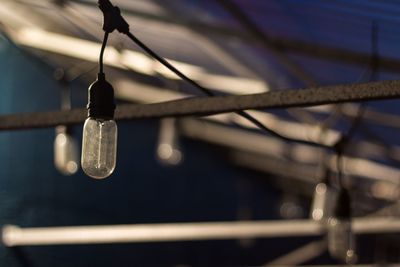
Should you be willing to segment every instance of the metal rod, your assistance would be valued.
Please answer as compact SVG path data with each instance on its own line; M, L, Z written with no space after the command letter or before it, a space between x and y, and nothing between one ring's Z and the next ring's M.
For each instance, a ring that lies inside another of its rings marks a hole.
M152 104L142 105L128 104L117 106L115 120L127 120L172 117L195 116L203 116L249 109L257 109L301 107L344 102L391 99L400 97L400 81L385 81L379 82L330 86L296 90L283 90L258 94L235 96L201 97L191 98ZM65 125L81 123L86 119L86 110L82 108L69 111L57 111L26 113L6 115L0 116L0 130L24 129L52 127L59 125Z
M220 116L212 116L205 118L209 120L184 119L180 121L180 130L183 135L190 138L207 142L213 144L230 148L229 158L231 162L238 166L264 173L272 174L276 176L289 178L294 182L303 184L307 187L295 188L305 195L312 194L316 180L316 176L319 172L317 167L321 160L321 149L302 145L288 144L277 139L266 136L263 134L230 127L208 121L224 117ZM390 193L372 189L379 185L380 186L390 188L397 188L400 183L400 169L380 163L364 158L349 156L343 157L344 163L344 172L354 185L366 179L373 183L370 189L373 197L390 201L394 201L399 198L397 192ZM326 154L326 167L333 172L337 171L335 161L336 157L335 154ZM357 151L361 151L361 156L366 157L371 156L367 149L362 148L368 143L362 142L356 147ZM294 126L293 131L302 131ZM382 154L376 158L382 159ZM280 182L279 178L276 182Z
M9 247L18 246L92 244L121 243L156 242L186 241L205 240L219 240L249 238L264 238L298 236L317 236L323 234L325 230L322 224L309 220L280 220L274 221L232 222L177 223L155 224L129 225L89 226L55 227L31 228L21 228L17 226L5 226L2 230L2 241L4 245ZM356 234L379 233L396 233L400 231L400 220L396 219L380 218L362 218L353 220L353 230Z
M325 252L327 248L327 240L319 240L317 241L313 241L292 251L287 254L280 257L264 265L264 267L269 266L296 266L308 261L319 256Z

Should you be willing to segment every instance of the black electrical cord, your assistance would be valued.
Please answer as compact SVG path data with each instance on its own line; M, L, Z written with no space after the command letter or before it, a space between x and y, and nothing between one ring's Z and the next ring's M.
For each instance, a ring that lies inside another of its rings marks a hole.
M103 59L104 53L108 39L109 32L108 34L107 30L104 35L104 36L101 48L99 59L99 73L101 74L105 73L103 71Z
M98 0L98 5L104 16L103 25L103 29L106 34L105 34L100 57L100 65L101 71L103 70L102 53L104 53L104 47L107 40L108 34L116 30L126 35L150 56L159 62L183 80L195 87L208 96L215 96L210 90L204 87L184 74L162 57L160 56L130 32L129 25L122 16L118 7L114 6L109 0ZM270 129L258 120L245 111L238 111L237 114L248 120L256 126L261 129L276 137L289 142L293 142L320 147L327 149L332 149L332 147L324 144L291 138L280 134Z
M129 31L126 35L142 49L152 57L158 61L174 73L179 77L200 90L201 91L208 96L214 96L214 94L208 89L202 86L198 83L195 81L191 79L180 71L166 60L151 49L130 32Z
M339 188L343 188L344 185L343 180L343 164L344 159L343 158L343 154L345 153L345 149L348 145L351 140L354 136L362 121L364 112L365 112L365 105L361 104L359 107L357 116L354 118L352 123L349 129L346 134L342 134L341 138L337 141L333 147L335 149L336 153L336 157L337 177L337 183L339 187Z
M105 34L100 57L101 61L100 63L101 72L103 67L102 56L104 52L105 43L107 40L108 34L116 29L120 32L125 34L135 43L149 55L153 58L158 61L183 80L195 87L208 96L215 96L210 89L204 87L184 74L162 57L160 56L129 31L129 25L122 16L118 7L112 5L112 3L108 0L98 0L99 7L104 14L104 22L103 29L106 34ZM341 138L332 146L321 143L287 137L269 128L244 110L236 112L236 113L249 121L259 128L278 138L288 142L292 142L319 147L327 149L332 149L338 152L338 154L343 152L343 145L349 141L359 123L362 118L362 114L359 114L354 120L352 126L347 134L343 134ZM375 24L373 24L371 41L373 51L371 59L371 77L373 77L376 72L379 58L376 52L377 48L377 28ZM364 107L361 107L360 110L364 111Z
M339 140L335 143L334 147L337 153L336 158L336 164L338 176L337 175L339 189L344 187L343 177L343 155L346 147L353 137L356 131L359 127L362 121L364 113L365 113L366 105L367 104L363 103L359 107L357 116L353 120L351 126L346 134L343 134ZM378 32L379 28L375 21L373 21L371 27L371 45L372 53L371 53L369 78L367 79L370 81L376 80L378 74L379 68L379 63Z
M160 56L142 42L135 36L130 32L125 34L142 49L152 57L158 61L179 77L200 90L201 91L208 96L215 96L210 90L202 86L184 74L166 60ZM252 123L259 128L267 132L273 136L288 142L294 142L302 144L320 147L327 149L332 149L331 146L320 143L312 142L310 141L291 138L280 134L269 128L262 123L251 115L245 111L239 111L235 113L246 119Z
M341 151L337 153L336 158L337 177L337 184L340 190L344 188L343 175L344 164L343 155L342 151Z

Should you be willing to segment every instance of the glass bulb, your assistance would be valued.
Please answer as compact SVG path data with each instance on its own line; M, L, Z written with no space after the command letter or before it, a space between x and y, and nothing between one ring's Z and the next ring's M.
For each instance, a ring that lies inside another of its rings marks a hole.
M353 263L356 261L355 248L355 239L353 234L351 230L351 221L348 219L343 219L332 217L328 219L328 249L331 256L344 262L349 263Z
M69 134L65 126L58 126L56 129L56 137L54 141L54 164L58 171L65 175L72 175L76 173L79 167L78 162L79 164L79 159L77 143L73 137Z
M177 124L176 119L172 118L162 119L161 121L158 144L157 147L157 157L160 162L167 165L177 165L181 163L183 158L183 154L182 153L179 145L178 138Z
M86 119L83 130L83 135L82 154L81 163L83 171L89 176L96 179L102 179L108 177L114 171L116 163L117 132L117 126L114 120L107 120L90 117Z
M313 220L318 221L324 220L329 218L332 214L333 208L333 202L334 204L336 199L336 195L335 193L330 186L323 182L317 184L314 191L314 195L312 204L311 209L311 216Z

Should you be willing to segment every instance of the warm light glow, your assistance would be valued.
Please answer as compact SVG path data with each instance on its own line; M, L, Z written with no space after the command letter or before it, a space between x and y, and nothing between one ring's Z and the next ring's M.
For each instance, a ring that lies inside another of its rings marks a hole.
M314 192L313 200L311 208L311 218L316 221L319 221L328 219L331 215L333 210L333 206L332 203L334 203L336 199L336 192L325 183L321 182L316 185Z
M201 80L203 85L210 88L226 93L239 95L242 94L247 94L264 93L270 90L263 81L257 80L238 77L233 77L211 74L206 74Z
M168 165L176 165L180 163L182 159L182 154L180 150L174 149L171 145L167 144L160 144L157 149L157 154L160 161L170 164Z
M78 150L78 146L76 141L67 131L65 126L58 126L56 129L56 136L54 142L54 164L58 171L65 175L70 175L75 174L78 170L79 166L78 165L79 159Z
M21 45L32 47L34 48L94 62L98 62L98 54L101 44L94 42L52 32L47 31L32 27L22 28L16 32L11 34L15 42ZM182 71L186 75L197 81L202 85L211 89L219 90L226 93L239 94L247 94L265 92L269 90L268 86L264 81L260 80L231 76L214 74L199 66L174 60L166 59L172 64ZM132 69L137 72L148 75L156 75L160 74L169 79L178 79L178 77L155 60L140 52L129 50L118 51L113 47L108 46L104 58L104 64L123 69Z
M398 186L400 183L400 173L398 169L378 163L364 159L359 158L347 157L342 157L343 161L343 171L345 174L348 173L355 176L359 176L366 177L373 180L380 180L384 179L385 182L389 182L393 184ZM336 156L332 156L329 162L331 169L336 169Z
M200 240L234 239L263 237L268 238L302 236L318 236L325 233L326 229L320 223L309 220L279 220L275 221L256 221L222 222L178 223L126 225L82 226L58 227L28 228L23 228L8 225L3 227L2 232L2 241L5 246L42 245L69 244L89 244L153 242ZM397 233L400 229L400 221L395 218L355 218L352 225L354 233L364 234L379 233Z
M351 225L351 221L347 219L330 218L328 222L328 249L331 256L342 261L346 263L353 263L356 261L355 252L355 238L352 232Z
M174 118L167 118L161 120L160 125L159 135L157 149L156 154L158 159L162 164L171 165L177 165L182 162L183 156L179 143L179 136L177 124L177 120Z
M83 131L82 152L81 163L83 171L89 176L96 179L102 179L111 175L115 168L116 164L117 134L117 124L112 120L107 120L91 118L89 117L85 122Z

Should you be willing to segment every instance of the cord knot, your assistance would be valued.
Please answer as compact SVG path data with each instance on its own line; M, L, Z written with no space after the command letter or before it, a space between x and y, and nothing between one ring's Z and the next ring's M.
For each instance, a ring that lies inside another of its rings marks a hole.
M126 34L129 33L129 25L121 15L120 9L117 7L112 5L112 3L108 0L99 0L98 3L100 9L103 13L104 17L103 24L103 30L108 33L112 33L115 29L122 33Z

